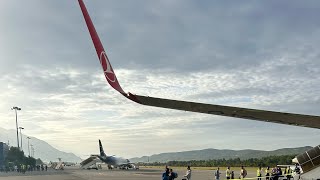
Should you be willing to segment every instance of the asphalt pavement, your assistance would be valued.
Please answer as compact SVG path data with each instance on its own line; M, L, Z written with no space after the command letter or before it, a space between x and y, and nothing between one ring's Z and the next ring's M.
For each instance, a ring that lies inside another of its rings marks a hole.
M24 174L13 172L6 173L4 172L0 172L0 180L106 180L104 179L113 180L157 180L161 179L163 171L162 169L148 168L142 168L139 170L109 170L105 169L93 170L83 170L78 167L66 167L65 170L56 170L48 169L48 171L41 171L27 172ZM202 170L192 169L192 180L213 180L214 178L213 173L214 175L214 170ZM173 170L179 174L177 180L181 180L185 173L184 169ZM248 177L254 177L254 172L248 172ZM238 177L239 170L235 168L235 173ZM224 170L222 170L221 179L224 179Z

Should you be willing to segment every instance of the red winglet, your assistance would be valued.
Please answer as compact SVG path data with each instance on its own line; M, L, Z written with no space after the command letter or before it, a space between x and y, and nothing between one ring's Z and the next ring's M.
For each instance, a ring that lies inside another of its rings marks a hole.
M89 31L91 37L97 53L99 60L104 72L104 74L109 84L116 90L129 99L139 103L137 99L133 94L129 93L130 94L125 93L119 83L112 67L105 51L97 33L89 15L86 8L84 3L83 0L78 0L80 7L82 12Z
M121 87L118 81L111 65L106 54L102 44L97 33L89 15L86 8L84 3L82 0L78 0L81 9L88 28L90 34L93 42L99 59L104 72L104 74L109 84L115 89L122 94L126 94Z

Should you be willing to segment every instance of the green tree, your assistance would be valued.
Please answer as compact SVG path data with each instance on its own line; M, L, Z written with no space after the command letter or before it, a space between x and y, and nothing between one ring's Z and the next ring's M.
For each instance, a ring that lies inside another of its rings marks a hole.
M15 147L11 147L8 152L5 162L6 162L6 164L12 163L16 165L21 164L23 164L25 159L24 159L25 157L23 151L22 152L19 148Z
M44 164L40 158L36 159L36 164L39 165Z
M30 157L26 157L25 160L25 164L27 165L31 165L29 166L35 167L36 165L36 159L32 157L28 156Z
M291 164L291 162L295 155L284 155L282 156L272 156L260 158L260 159L256 158L252 158L244 160L239 159L241 158L230 159L226 160L227 159L207 160L201 160L181 161L170 161L166 163L158 163L160 162L154 163L146 163L148 164L143 163L139 163L139 165L164 166L164 165L175 166L188 166L188 165L200 167L212 167L221 166L226 167L224 166L238 167L242 166L253 167L261 166L263 167L270 166L270 167L274 166L278 164Z
M27 157L25 156L23 151L16 147L10 147L9 151L8 152L7 156L5 160L5 164L9 167L11 167L15 165L21 165L19 164L29 165L34 167L36 164L36 159L32 157ZM42 162L41 159L38 159L39 162Z

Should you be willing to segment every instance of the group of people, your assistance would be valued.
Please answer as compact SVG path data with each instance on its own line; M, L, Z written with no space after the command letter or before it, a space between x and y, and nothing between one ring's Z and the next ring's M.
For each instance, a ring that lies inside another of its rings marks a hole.
M273 168L271 170L269 166L268 166L265 171L266 180L278 180L280 176L284 176L288 178L286 179L289 180L293 177L292 175L293 171L289 166L285 168L284 173L280 167L276 166ZM296 174L300 174L301 169L297 163L294 171ZM260 166L259 169L257 171L257 175L261 175L257 177L262 177L262 170ZM261 178L259 179L261 180Z
M230 167L227 167L226 172L226 179L235 179L235 176L234 171L231 171ZM239 178L242 179L246 177L247 176L247 172L245 168L243 167L245 166L241 166L240 175L239 173ZM216 171L215 169L214 175L216 180L220 180L221 174L219 166Z
M257 170L257 180L262 180L263 174L266 179L267 180L278 180L280 176L286 177L288 179L286 180L290 180L292 177L293 170L289 166L285 168L284 173L280 167L276 166L275 167L271 169L269 166L263 171L263 170L260 165ZM228 179L234 179L235 177L234 171L231 171L230 167L227 167L225 174L227 180ZM241 166L240 174L239 175L239 179L242 179L246 177L247 175L247 170L243 167L245 166ZM219 167L215 170L214 175L216 180L219 180L221 176L220 168ZM294 173L300 174L300 171L301 169L297 164L294 170L296 172Z
M257 170L257 180L262 180L263 174L265 179L268 180L278 180L280 176L284 176L287 177L287 180L291 180L293 171L292 170L289 166L285 168L284 173L281 168L277 166L271 169L268 165L264 171L260 165ZM165 171L162 175L162 180L173 180L177 178L178 174L171 169L167 166L166 165L165 170ZM235 175L234 171L232 171L230 167L227 167L225 174L227 180L228 179L235 179ZM239 175L239 179L243 179L246 178L247 174L247 170L242 165L240 171ZM183 179L181 180L191 180L191 170L189 165L187 168L186 174L185 174ZM219 166L214 172L214 175L216 180L220 180L221 174ZM297 164L294 170L295 173L300 174L301 169Z
M173 171L172 169L167 166L165 167L165 171L162 175L162 180L173 180L177 178L178 178L178 173L174 172ZM189 165L187 168L186 174L184 176L183 180L191 180L191 169Z
M47 165L38 165L34 167L29 165L21 164L17 165L15 165L11 167L7 166L5 166L2 168L0 168L0 172L8 172L13 171L21 173L23 173L23 174L28 171L47 171L48 168Z

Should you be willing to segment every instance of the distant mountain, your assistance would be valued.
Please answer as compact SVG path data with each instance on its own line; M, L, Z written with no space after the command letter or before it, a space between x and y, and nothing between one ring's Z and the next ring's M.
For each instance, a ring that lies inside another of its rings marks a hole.
M81 162L81 159L72 153L67 153L59 150L53 147L46 142L37 138L29 136L31 138L29 143L33 145L35 150L34 154L35 158L39 158L43 161L45 162L54 161L58 161L57 157L58 158L62 158L63 161L72 162ZM0 128L0 140L1 142L10 143L10 146L17 146L16 130L5 130L7 129ZM28 145L27 136L23 134L22 133L23 151L24 151L26 156L28 156L29 155L28 150ZM19 134L19 143L20 141L20 132ZM31 152L31 147L30 150Z
M307 150L312 148L310 145L305 147L291 148L285 148L272 151L250 150L228 150L208 149L189 151L179 152L163 153L150 156L145 156L138 158L131 158L130 161L135 162L148 162L158 162L179 161L198 160L221 159L230 159L239 158L242 160L252 158L260 158L269 156L282 155L296 155L301 153Z

